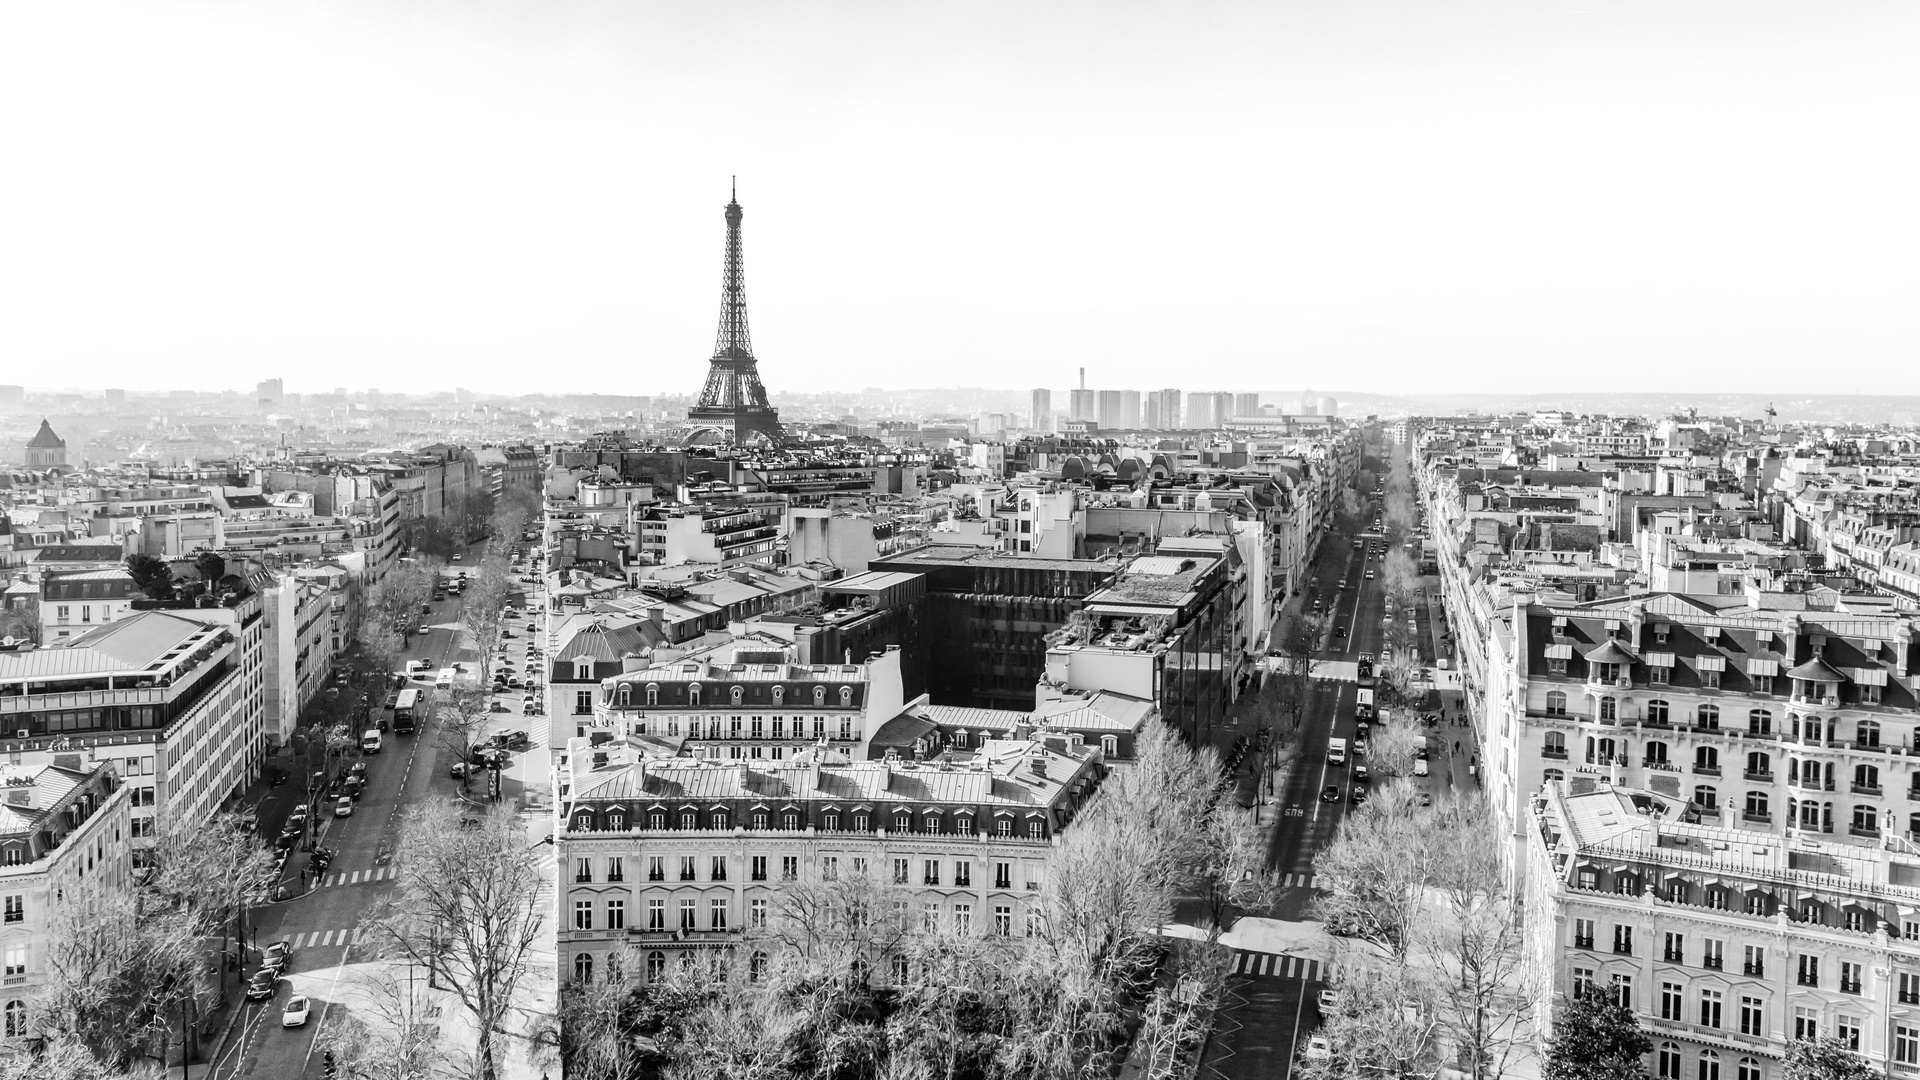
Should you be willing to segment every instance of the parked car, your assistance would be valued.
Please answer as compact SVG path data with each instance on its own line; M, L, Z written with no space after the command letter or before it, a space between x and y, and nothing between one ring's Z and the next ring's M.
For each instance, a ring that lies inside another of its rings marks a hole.
M456 780L466 778L469 774L477 771L477 767L462 763L456 762L450 766L449 771L450 777Z
M295 1028L304 1026L308 1022L310 1011L310 999L303 996L298 996L289 999L283 1011L282 1028Z
M267 972L277 977L284 976L291 955L285 951L278 954L270 954L264 957L260 968L260 972Z
M270 999L274 994L279 980L277 976L269 972L262 971L256 973L249 982L245 991L246 1000L259 1001Z
M1329 1060L1331 1056L1330 1041L1323 1035L1313 1035L1309 1039L1303 1055L1307 1060L1322 1061Z
M333 810L335 817L344 817L353 815L354 801L352 797L343 795L337 801Z

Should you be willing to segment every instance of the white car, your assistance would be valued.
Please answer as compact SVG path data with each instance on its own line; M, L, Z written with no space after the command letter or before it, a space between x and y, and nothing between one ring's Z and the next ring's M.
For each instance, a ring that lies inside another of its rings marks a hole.
M1304 1057L1308 1060L1323 1061L1331 1059L1331 1050L1329 1041L1325 1036L1315 1035L1310 1037L1304 1051Z
M296 996L289 999L283 1011L282 1028L295 1028L304 1026L308 1022L310 1011L310 999L303 996Z

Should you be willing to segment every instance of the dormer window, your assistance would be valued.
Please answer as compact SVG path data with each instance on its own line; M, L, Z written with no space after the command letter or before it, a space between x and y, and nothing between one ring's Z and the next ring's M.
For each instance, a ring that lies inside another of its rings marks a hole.
M815 686L813 689L813 703L817 706L821 706L825 704L826 696L826 688L822 686Z
M773 703L777 706L781 705L783 702L785 687L777 685L771 689Z
M744 691L742 687L737 685L730 688L730 700L733 705L738 706L743 700Z
M697 707L700 703L700 697L701 689L700 684L695 683L689 685L688 692L689 700L689 704Z
M577 658L575 664L574 677L576 681L584 681L591 680L593 673L593 666L590 658Z
M839 692L841 707L849 707L852 703L853 689L849 686L842 686Z
M618 690L618 700L620 707L626 708L631 706L631 686L627 684L622 684Z
M657 706L659 697L659 684L649 683L645 689L646 703L649 706Z

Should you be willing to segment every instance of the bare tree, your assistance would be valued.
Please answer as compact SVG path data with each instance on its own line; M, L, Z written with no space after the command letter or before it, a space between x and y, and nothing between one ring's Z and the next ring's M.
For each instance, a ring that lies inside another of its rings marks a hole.
M416 978L417 969L410 964L399 970L390 965L365 966L354 982L355 997L347 1012L327 1029L324 1042L346 1074L368 1080L427 1080L435 1075L439 1058L439 1030L425 978Z
M504 556L495 555L486 559L469 580L463 599L461 618L481 656L481 677L489 677L493 652L502 623L502 609L510 589L511 570Z
M1216 941L1244 912L1270 909L1277 900L1277 884L1264 873L1266 850L1252 818L1223 801L1216 802L1198 828L1199 852L1197 883L1208 917L1208 941Z
M85 1046L70 1036L57 1036L37 1053L19 1052L0 1056L0 1080L112 1080L128 1075L99 1059Z
M147 885L158 895L192 916L198 934L220 936L224 953L230 941L236 952L245 952L250 906L262 901L275 876L275 857L255 830L251 817L224 811L205 823L191 824L175 821L165 826L154 848L154 868ZM224 996L227 965L222 963L218 986Z
M1441 1064L1438 1031L1426 994L1430 987L1417 970L1383 959L1366 948L1349 944L1339 949L1329 969L1336 1002L1327 1015L1322 1029L1334 1051L1330 1059L1297 1062L1294 1072L1305 1080L1421 1080L1436 1075Z
M1157 987L1143 1011L1141 1029L1136 1038L1143 1076L1150 1080L1170 1080L1191 1075L1190 1062L1210 1029L1224 988L1231 952L1186 941L1177 947L1183 955L1170 984Z
M1299 727L1311 700L1313 662L1324 628L1322 617L1302 613L1285 622L1273 641L1272 650L1277 654L1273 668L1274 689L1281 714L1287 721L1286 727L1290 731Z
M489 699L483 687L471 684L456 684L436 706L439 745L460 762L471 764L474 751L480 740L480 734L488 715ZM462 788L466 787L468 776L462 776Z
M1379 778L1391 778L1412 775L1416 751L1424 745L1425 737L1411 717L1407 716L1397 720L1373 724L1366 758L1370 774Z
M177 1031L183 1037L196 1020L204 976L198 933L192 915L152 902L158 898L99 873L68 884L50 922L44 959L48 976L34 1016L41 1035L50 1040L71 1039L119 1070L141 1057L166 1061Z
M39 644L41 634L40 603L37 595L17 599L12 606L0 612L0 638L10 637L24 639Z
M1413 825L1421 820L1410 785L1403 781L1382 786L1365 805L1344 817L1332 843L1315 856L1314 871L1322 894L1314 901L1314 910L1331 934L1363 940L1396 957L1404 957L1413 944L1415 924L1427 884L1427 848L1418 839Z
M498 1074L498 1039L544 926L541 879L514 814L497 808L481 811L437 801L416 807L404 821L395 860L401 885L371 923L385 953L438 974L471 1016L478 1030L472 1075L478 1080L495 1080Z

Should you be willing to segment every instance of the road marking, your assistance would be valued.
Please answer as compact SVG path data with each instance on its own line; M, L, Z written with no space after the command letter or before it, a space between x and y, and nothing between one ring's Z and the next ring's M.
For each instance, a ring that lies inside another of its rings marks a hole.
M1290 888L1313 888L1314 875L1310 873L1287 873L1282 881L1283 887Z
M1250 977L1271 977L1311 982L1320 980L1322 972L1322 962L1318 959L1290 954L1274 954L1258 952L1238 951L1228 973Z

